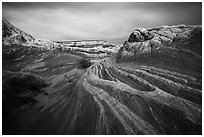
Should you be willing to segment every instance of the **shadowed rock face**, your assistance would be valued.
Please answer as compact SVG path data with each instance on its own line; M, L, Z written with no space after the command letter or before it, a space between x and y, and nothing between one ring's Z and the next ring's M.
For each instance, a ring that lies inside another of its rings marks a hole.
M128 42L143 42L151 39L155 36L149 32L147 31L149 30L143 29L136 29L130 36L128 40Z
M192 33L192 37L185 40L175 37L170 46L161 45L158 49L152 50L151 55L148 43L152 40L157 38L156 33L150 34L151 28L146 35L143 29L135 33L137 38L132 35L129 41L124 44L122 52L126 52L131 55L133 49L138 52L145 51L143 54L137 54L137 58L128 58L128 60L121 58L120 63L117 63L118 55L113 56L101 59L91 58L75 52L69 52L57 49L45 50L35 46L31 48L18 45L5 46L2 53L10 51L3 55L2 65L3 67L3 80L2 78L3 88L2 94L3 106L2 129L3 134L16 134L47 135L80 134L85 135L92 134L97 134L101 135L106 134L112 135L141 134L149 135L160 134L202 134L202 59L201 55L202 41L200 34L196 31ZM141 48L128 48L137 44L142 43ZM18 50L18 54L13 54L14 50ZM172 31L182 32L176 28ZM12 47L13 53L8 49ZM91 66L89 62L94 62ZM192 45L197 48L191 48ZM86 59L86 62L81 62Z

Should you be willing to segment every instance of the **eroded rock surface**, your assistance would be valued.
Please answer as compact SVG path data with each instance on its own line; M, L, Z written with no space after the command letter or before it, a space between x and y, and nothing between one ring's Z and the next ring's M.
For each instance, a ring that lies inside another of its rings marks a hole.
M110 44L106 41L100 40L90 40L72 41L68 41L70 40L64 41L53 41L42 39L36 39L34 38L29 34L19 29L14 26L8 21L4 19L2 21L2 44L8 46L16 44L17 45L21 45L26 47L37 48L41 50L59 50L69 52L76 52L77 54L81 54L85 56L85 57L96 58L103 58L111 55L117 53L117 52L120 47L119 45L114 44Z
M170 47L175 47L174 43L181 43L194 37L198 35L201 35L202 31L202 27L198 25L188 25L190 26L184 25L177 25L175 26L164 26L156 28L138 28L133 32L130 35L128 41L126 41L119 51L119 57L124 58L136 58L137 55L146 53L150 53L161 48ZM175 45L179 48L179 44Z
M22 31L14 26L9 22L7 20L3 19L2 22L2 43L6 44L7 45L11 43L14 44L16 44L28 42L31 42L35 39L32 36Z
M61 49L64 51L78 52L88 57L96 57L94 58L101 57L105 57L115 53L117 53L118 49L120 48L119 46L114 44L110 44L106 41L100 40L84 40L80 41L57 41L55 42L61 45Z
M201 31L199 26L189 26L182 25L171 27L167 26L151 29L138 29L130 36L129 41L125 43L119 52L121 56L114 56L101 59L97 58L99 51L105 49L99 47L104 45L94 43L88 44L81 41L77 44L66 46L74 50L65 51L56 48L52 41L35 40L33 46L12 45L3 47L2 74L2 98L3 104L2 129L2 133L7 135L10 134L20 135L24 134L31 135L62 135L66 134L99 135L116 135L143 134L147 135L162 134L174 134L178 135L195 134L202 134L202 46L202 40L199 35ZM96 57L92 57L90 62L90 52L96 53ZM82 51L88 55L78 54L77 50ZM122 57L119 64L117 63L118 57ZM125 57L131 57L124 62ZM129 60L133 58L137 56L136 60ZM48 50L43 48L48 46ZM83 59L87 60L84 64Z
M157 134L201 134L202 120L202 93L201 89L202 85L200 77L166 69L141 65L134 67L121 65L116 63L114 58L107 58L96 62L86 70L77 69L75 64L58 65L54 66L46 63L47 61L40 60L34 63L35 67L26 67L23 71L35 72L37 74L42 76L52 83L41 90L45 92L39 94L33 98L36 103L20 107L12 115L8 115L4 120L8 123L3 123L3 133L6 134L121 134L146 134L150 135ZM41 62L45 62L43 65L36 65ZM55 57L50 60L56 60ZM24 91L21 95L25 95ZM67 56L65 53L63 56Z

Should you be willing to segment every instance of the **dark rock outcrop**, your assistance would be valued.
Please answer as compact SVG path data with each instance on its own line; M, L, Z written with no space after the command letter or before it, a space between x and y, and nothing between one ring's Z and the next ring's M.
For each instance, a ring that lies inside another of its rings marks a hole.
M149 33L147 30L143 29L137 29L133 32L132 32L128 40L128 42L143 42L151 39L155 36L154 35Z

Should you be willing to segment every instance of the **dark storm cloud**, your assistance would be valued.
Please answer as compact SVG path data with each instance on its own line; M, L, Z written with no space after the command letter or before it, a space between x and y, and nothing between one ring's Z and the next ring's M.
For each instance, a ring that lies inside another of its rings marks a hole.
M136 27L154 27L162 25L187 24L202 24L202 3L157 3L159 2L151 3L114 3L90 3L92 2L84 3L61 3L63 2L57 3L42 3L44 2L36 3L24 3L20 2L16 3L6 3L4 2L2 7L3 9L3 16L10 21L16 26L24 30L32 35L37 38L44 38L53 40L68 39L101 39L108 40L112 42L123 42Z

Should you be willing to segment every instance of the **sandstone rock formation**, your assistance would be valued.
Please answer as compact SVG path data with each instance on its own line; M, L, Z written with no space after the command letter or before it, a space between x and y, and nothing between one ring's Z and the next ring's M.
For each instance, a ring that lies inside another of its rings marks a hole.
M30 46L37 47L41 49L52 50L56 49L61 48L60 44L57 43L49 40L37 39L35 39L33 43L30 43Z
M65 51L69 51L74 52L74 51L82 54L88 57L105 57L110 55L111 54L117 53L119 46L118 46L114 44L110 44L106 41L100 40L84 40L80 41L56 41L56 43L60 44L61 48L61 50Z
M11 134L20 135L24 134L28 135L48 135L55 134L59 135L68 134L81 134L86 135L90 134L103 135L107 134L112 135L146 134L151 135L158 134L172 134L183 135L202 134L202 45L202 31L200 26L190 26L181 25L177 26L166 26L150 29L138 29L132 33L129 39L119 50L119 54L104 58L97 58L102 55L106 56L111 50L115 50L119 48L103 41L77 41L55 42L47 40L35 40L32 42L25 42L23 46L19 44L13 44L10 40L11 46L2 45L2 103L2 133L6 135ZM121 63L116 63L117 57L121 57ZM123 61L126 57L129 61ZM4 38L10 38L9 35Z
M100 57L99 58L108 56L117 52L120 47L119 46L114 44L110 44L106 41L100 40L91 40L71 41L54 41L39 39L35 39L30 35L17 28L11 24L11 23L4 19L2 21L2 40L4 45L21 44L21 45L31 47L38 48L41 50L53 50L58 49L64 51L72 52L76 52L85 56L93 58L98 57Z
M184 25L177 25L173 26L163 26L156 28L139 28L135 29L135 31L130 34L128 41L126 41L119 51L119 57L124 58L135 58L137 55L147 53L151 53L151 52L161 48L170 47L172 47L176 45L171 44L177 42L183 43L182 42L189 39L202 32L202 27L198 25L188 25L190 26ZM178 48L180 46L178 45L177 45Z
M10 43L15 44L19 44L27 42L31 42L35 39L32 36L22 31L14 26L9 22L7 20L3 19L2 22L2 43L6 44L4 45L12 44Z
M46 54L40 57L38 61L34 61L29 67L25 67L23 71L32 72L43 77L52 84L42 89L45 93L40 93L32 97L34 103L22 105L15 111L3 119L3 133L6 134L79 134L88 134L111 135L115 134L124 135L143 134L147 135L162 134L201 134L202 120L202 102L201 79L195 75L194 76L179 72L150 66L141 65L134 68L127 64L116 64L114 58L108 58L98 61L87 69L77 69L76 64L66 61L72 57L68 54L61 54L60 52L53 54ZM23 90L15 96L28 97L33 91L27 91ZM48 62L57 62L57 64ZM4 89L4 94L7 93Z
M109 45L107 41L99 40L82 40L80 41L54 41L57 43L61 44L65 46L72 47L95 47L93 46L98 45L109 46L110 44Z

